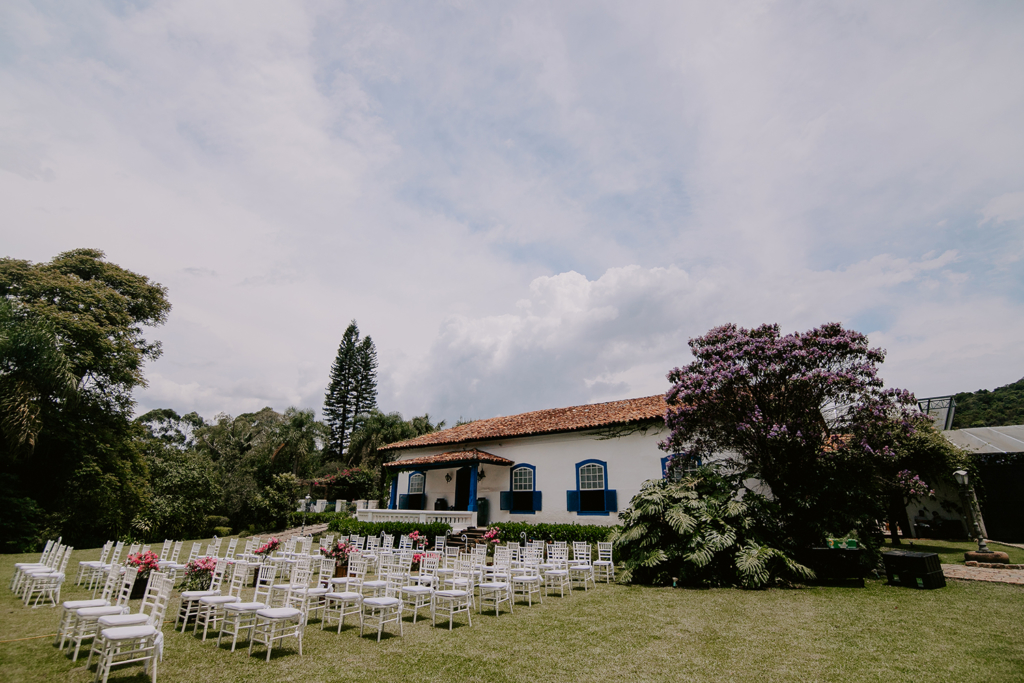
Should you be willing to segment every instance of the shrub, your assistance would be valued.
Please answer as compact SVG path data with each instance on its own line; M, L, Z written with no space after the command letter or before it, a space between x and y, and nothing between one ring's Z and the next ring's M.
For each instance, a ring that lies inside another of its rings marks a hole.
M232 528L225 526L218 526L213 528L213 535L220 537L224 537L232 535Z
M340 512L327 511L318 513L307 513L297 512L293 512L288 515L287 528L302 527L304 517L306 526L314 524L330 523L338 519L344 519L350 516L347 512Z
M398 536L404 534L409 534L417 530L426 537L432 546L435 536L442 536L451 530L451 526L444 523L432 523L426 524L390 522L361 522L353 518L338 518L330 523L329 531L347 535L356 534L362 536L378 536L382 533Z
M742 474L725 475L708 465L679 481L647 480L622 516L623 528L612 537L624 566L619 579L625 582L666 585L675 582L692 585L737 585L747 588L759 588L791 578L814 578L813 572L770 543L776 532L777 505L746 489L740 501Z
M570 524L554 524L546 523L534 524L522 522L493 523L491 527L497 527L501 531L499 539L504 542L521 542L524 531L528 540L563 541L568 543L577 542L587 542L592 544L607 541L609 536L617 527L609 526Z
M224 527L228 526L232 523L229 518L225 516L213 515L208 515L206 518L206 529L208 534L212 534L214 529L217 527Z

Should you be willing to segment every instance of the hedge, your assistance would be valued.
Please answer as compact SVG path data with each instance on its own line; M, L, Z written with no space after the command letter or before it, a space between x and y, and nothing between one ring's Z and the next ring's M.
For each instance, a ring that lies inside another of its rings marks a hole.
M592 544L607 541L610 534L617 527L611 526L605 526L570 524L554 524L546 523L534 524L522 522L506 522L493 524L489 526L499 528L501 532L499 537L501 541L521 542L522 538L521 534L525 531L527 540L535 540L575 542L588 542Z
M346 512L324 511L326 512L314 513L290 512L288 518L286 528L300 527L304 524L308 526L313 524L330 523L338 519L348 518L350 515ZM305 515L305 521L302 519Z
M450 524L440 523L429 523L425 524L392 522L362 522L350 517L333 520L328 527L330 531L346 535L378 536L382 533L397 536L410 533L417 530L427 538L432 546L435 536L444 536L451 528Z

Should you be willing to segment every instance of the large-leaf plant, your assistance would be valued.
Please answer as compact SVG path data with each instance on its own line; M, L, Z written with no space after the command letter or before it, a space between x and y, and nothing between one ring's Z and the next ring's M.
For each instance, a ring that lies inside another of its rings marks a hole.
M667 479L647 481L621 516L622 528L612 535L618 557L624 562L620 577L625 582L660 585L737 585L746 588L759 588L792 580L814 578L813 571L797 562L788 554L770 542L776 531L772 520L774 503L742 486L742 475L725 473L711 466L705 466L677 480Z

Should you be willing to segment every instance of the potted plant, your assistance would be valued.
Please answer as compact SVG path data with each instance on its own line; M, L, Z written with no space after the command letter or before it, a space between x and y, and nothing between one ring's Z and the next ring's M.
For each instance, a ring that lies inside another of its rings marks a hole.
M183 590L208 590L211 584L212 579L212 575L216 567L217 558L213 557L200 557L187 563L185 570L185 578L183 586Z
M138 567L138 572L131 592L130 599L141 599L144 595L150 574L154 571L159 571L159 556L155 553L151 551L147 551L129 555L125 563L125 567Z
M357 550L354 545L345 540L339 540L335 545L322 551L325 556L335 559L336 565L335 576L340 577L345 576L347 572L348 558L350 554Z

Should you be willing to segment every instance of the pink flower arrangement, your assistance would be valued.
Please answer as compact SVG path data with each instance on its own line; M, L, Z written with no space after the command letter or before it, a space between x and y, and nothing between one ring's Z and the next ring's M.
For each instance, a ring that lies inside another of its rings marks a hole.
M425 555L425 553L415 553L413 556L413 562L414 564L418 564L422 560Z
M204 556L188 562L185 569L185 588L189 590L206 590L210 585L213 573L216 570L217 558L214 557Z
M125 563L127 567L137 567L139 570L138 577L145 577L152 571L159 571L159 556L155 553L151 551L146 551L129 555Z
M264 556L270 555L272 553L280 546L280 541L275 537L274 536L259 548L254 551L254 554Z
M332 557L336 560L344 560L352 553L357 551L355 545L346 541L338 541L334 546L323 550L323 554L328 557Z
M418 530L414 530L413 532L409 534L409 539L421 549L429 546L429 543L425 535L421 534Z
M500 528L496 527L492 527L483 535L482 539L488 543L497 542L498 538L500 535Z

